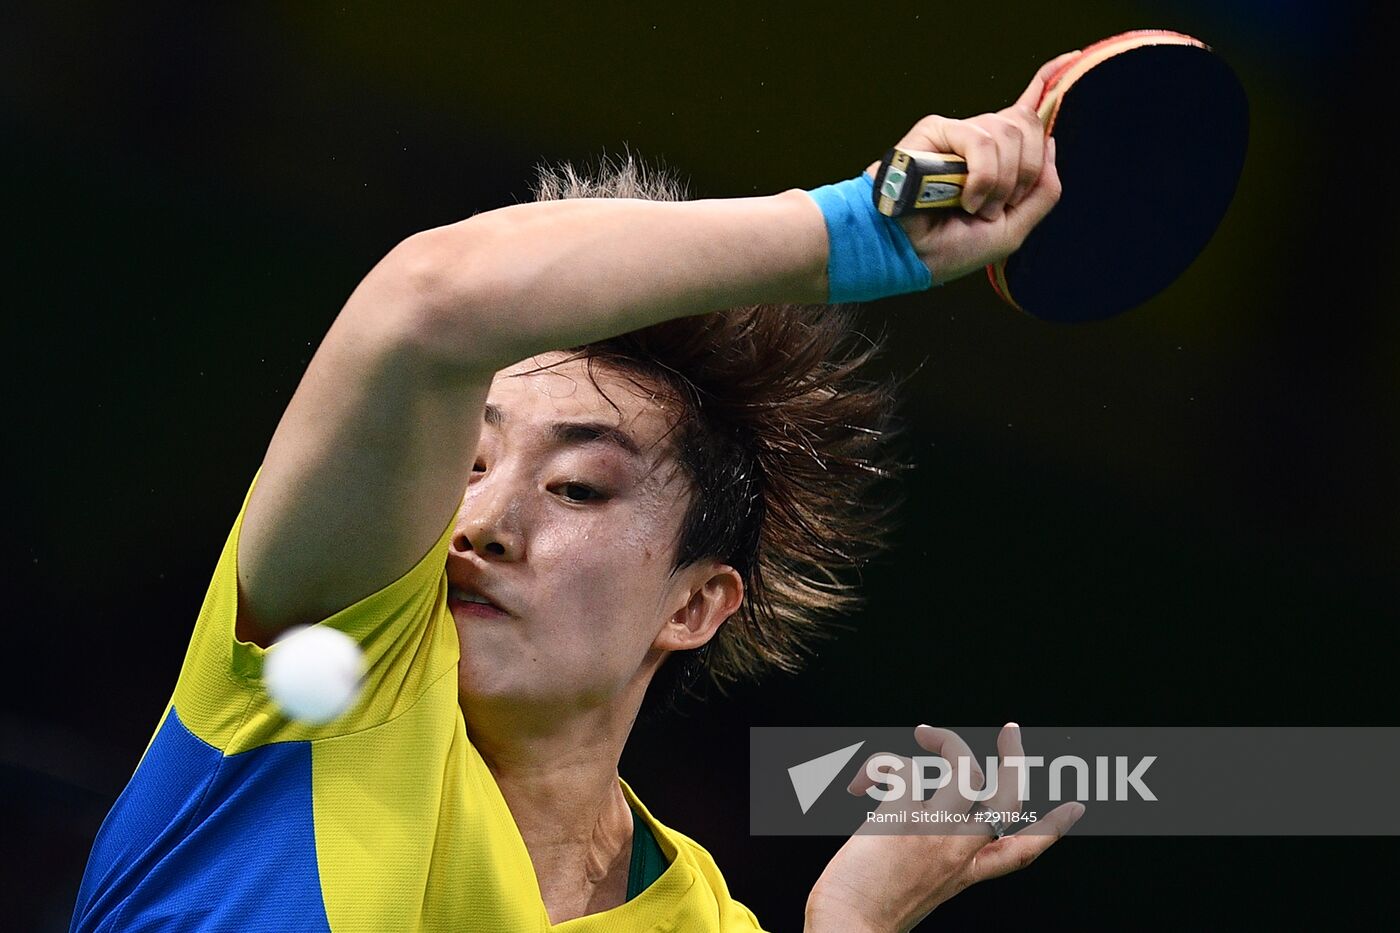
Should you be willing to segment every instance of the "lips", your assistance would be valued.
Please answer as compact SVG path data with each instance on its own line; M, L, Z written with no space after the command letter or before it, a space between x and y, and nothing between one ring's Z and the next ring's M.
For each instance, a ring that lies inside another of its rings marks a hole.
M474 587L466 586L449 585L447 601L452 612L488 618L500 618L510 615L502 607Z

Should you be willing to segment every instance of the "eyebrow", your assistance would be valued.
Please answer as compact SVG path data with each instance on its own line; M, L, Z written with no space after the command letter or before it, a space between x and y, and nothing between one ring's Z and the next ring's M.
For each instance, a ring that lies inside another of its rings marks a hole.
M550 437L558 445L577 445L599 442L613 445L632 457L641 458L641 451L636 441L626 432L614 425L596 421L553 422L547 429ZM505 413L496 405L487 402L484 408L484 420L486 424L498 427L505 422Z

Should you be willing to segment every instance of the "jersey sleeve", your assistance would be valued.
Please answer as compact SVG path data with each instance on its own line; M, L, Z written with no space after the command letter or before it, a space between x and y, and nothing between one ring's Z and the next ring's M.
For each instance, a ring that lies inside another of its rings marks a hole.
M338 629L353 637L364 651L367 671L360 698L346 714L331 723L315 726L293 722L282 715L261 684L266 649L237 639L235 628L238 609L238 543L247 505L258 479L255 475L219 558L198 618L171 702L183 723L199 738L229 755L271 743L328 738L363 730L391 720L418 702L428 686L458 664L458 641L446 603L446 558L453 522L451 518L432 548L399 579L317 624Z

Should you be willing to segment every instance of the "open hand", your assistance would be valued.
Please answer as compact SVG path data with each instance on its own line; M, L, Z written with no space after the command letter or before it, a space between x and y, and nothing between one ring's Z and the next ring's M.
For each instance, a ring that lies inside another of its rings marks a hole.
M973 884L1026 867L1071 827L1085 809L1079 802L1067 802L1020 831L995 839L989 823L969 821L943 833L892 834L873 832L880 824L866 823L837 852L814 887L807 903L806 917L808 933L830 930L892 933L912 928L939 904ZM966 743L953 731L922 725L915 729L915 741L924 749L954 765L954 777L926 801L914 801L911 794L881 802L876 813L905 809L942 810L951 813L969 813L974 804L959 792L956 770L963 765L972 769L968 786L978 791L985 786L985 779ZM992 812L1020 812L1017 767L1000 763L994 796L977 805ZM1011 723L1002 728L997 740L998 761L1024 755L1018 725ZM860 795L874 784L864 768L847 790Z

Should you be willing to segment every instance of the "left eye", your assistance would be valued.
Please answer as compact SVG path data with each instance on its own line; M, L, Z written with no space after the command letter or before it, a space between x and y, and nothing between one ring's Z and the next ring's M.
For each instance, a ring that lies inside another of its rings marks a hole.
M580 483L570 482L561 484L558 488L560 494L566 499L580 502L602 498L600 494L592 488Z

